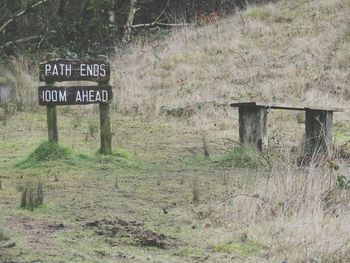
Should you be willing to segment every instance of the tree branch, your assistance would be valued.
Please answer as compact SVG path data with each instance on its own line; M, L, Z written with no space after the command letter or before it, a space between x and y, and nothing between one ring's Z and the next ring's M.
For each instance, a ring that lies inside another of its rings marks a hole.
M39 35L35 36L32 36L19 39L14 41L10 41L0 46L0 49L2 49L12 46L10 45L15 45L27 42L34 40L40 39L42 36L43 35Z
M197 24L193 23L183 23L179 24L173 23L164 23L153 21L155 22L143 24L138 24L130 26L133 29L143 27L163 26L166 27L177 27L190 26L194 26Z
M4 23L0 28L0 32L3 32L6 27L10 24L17 18L25 14L32 9L37 7L49 1L50 0L41 0L29 6L25 9L18 12Z

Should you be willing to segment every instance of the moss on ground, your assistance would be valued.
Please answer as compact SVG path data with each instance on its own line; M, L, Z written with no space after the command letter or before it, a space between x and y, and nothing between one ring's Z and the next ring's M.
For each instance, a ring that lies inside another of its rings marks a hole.
M86 167L108 170L112 170L115 168L140 168L142 167L141 163L134 161L126 151L118 148L114 149L112 154L108 156L101 155L97 153L93 155L75 153L72 149L53 142L42 142L27 158L15 164L15 168L25 169L47 167L51 167L65 165L80 167Z
M266 246L256 242L248 240L244 242L240 240L234 240L229 242L217 244L213 246L213 250L214 252L227 253L232 253L236 254L241 257L246 257L259 255L265 248L266 250Z
M261 168L267 167L267 163L266 161L258 151L252 147L247 147L243 146L241 147L236 147L232 150L224 155L220 157L216 160L216 163L223 166L230 166L238 168L250 168L252 169Z

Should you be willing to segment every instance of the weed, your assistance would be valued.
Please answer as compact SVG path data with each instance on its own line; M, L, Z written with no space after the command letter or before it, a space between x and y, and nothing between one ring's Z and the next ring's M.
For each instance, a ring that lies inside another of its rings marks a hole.
M0 228L0 241L4 241L9 239L8 238L5 234L3 230L3 229Z
M88 130L89 128L89 134L91 138L95 138L95 137L99 130L99 126L94 122L90 122L89 125Z
M262 250L266 249L266 247L258 243L248 240L244 240L244 242L242 242L242 240L237 241L236 240L225 243L219 244L213 246L213 251L215 252L228 253L236 253L243 257L259 254Z
M33 210L43 204L44 199L43 194L43 186L41 181L35 182L36 183L27 181L22 187L21 194L20 203L20 207L23 208Z
M185 179L184 175L182 175L180 181L180 185L183 185L185 181Z
M267 165L266 161L255 148L246 146L240 146L242 147L237 147L218 160L218 164L228 166L233 166L239 168L253 168L266 167Z
M201 137L203 148L204 152L204 156L206 157L210 157L209 151L207 143L206 135L204 132Z
M337 179L338 184L339 188L346 190L350 189L350 179L347 177L340 175L342 176L338 176Z
M74 114L71 121L73 128L77 128L81 127L83 119L83 115L81 114Z
M119 189L118 178L117 176L115 179L115 184L114 185L115 189Z
M200 199L200 192L197 179L194 179L192 186L192 202L195 203L199 203Z
M224 186L228 184L227 179L227 174L224 173L223 176L223 184Z

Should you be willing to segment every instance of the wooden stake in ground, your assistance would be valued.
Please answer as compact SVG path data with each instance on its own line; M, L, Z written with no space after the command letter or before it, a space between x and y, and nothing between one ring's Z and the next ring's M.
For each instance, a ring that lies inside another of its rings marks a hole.
M110 112L110 105L109 103L105 104L101 103L99 104L100 112L100 138L101 142L100 147L100 154L106 155L110 155L112 152L112 135L111 131ZM101 86L108 85L108 81L102 81L104 82L99 82L99 86ZM99 56L98 58L102 60L108 59L104 56Z
M48 138L50 142L58 142L58 135L57 116L57 110L55 105L47 105L47 122L48 134ZM54 86L54 82L46 82L46 85L49 86Z

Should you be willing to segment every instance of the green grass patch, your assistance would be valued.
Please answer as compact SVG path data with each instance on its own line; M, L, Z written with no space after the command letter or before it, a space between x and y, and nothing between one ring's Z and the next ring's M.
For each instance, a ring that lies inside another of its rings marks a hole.
M44 162L55 161L69 160L72 156L73 154L71 149L65 147L58 144L59 143L47 142L43 142L24 160L15 165L17 166L15 167L22 168L30 168L38 165L39 164Z
M241 146L242 147L237 147L223 156L218 158L219 159L215 162L222 166L232 166L238 168L252 168L267 167L267 163L266 161L258 151L254 148L253 147Z
M235 253L242 257L257 256L265 249L266 249L266 246L250 240L247 240L243 242L240 240L235 240L229 242L217 244L212 247L213 252L224 253Z
M248 13L249 16L254 19L258 19L264 21L268 20L271 16L271 13L266 9L259 7L257 8L255 8Z
M204 256L205 255L204 251L198 248L192 247L183 247L185 248L181 248L174 253L174 255L184 257L189 257L200 258Z
M57 167L63 164L80 168L84 168L104 170L114 170L119 168L126 169L131 169L142 168L141 164L133 160L128 153L121 149L114 149L112 154L107 156L101 155L97 153L93 155L82 153L74 153L70 148L60 145L57 143L47 142L43 142L24 160L14 165L16 168L25 169L47 167Z
M263 157L261 153L253 147L247 146L241 146L236 148L222 155L210 157L204 157L203 155L192 157L194 158L189 158L185 161L188 166L195 167L214 167L218 168L220 167L224 168L231 167L247 169L268 168L268 163Z

